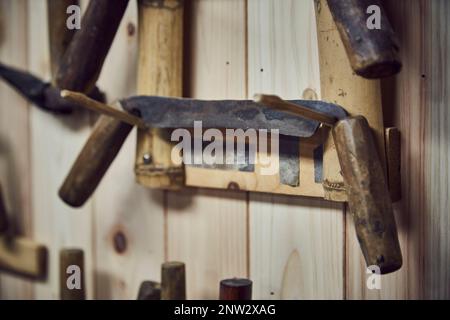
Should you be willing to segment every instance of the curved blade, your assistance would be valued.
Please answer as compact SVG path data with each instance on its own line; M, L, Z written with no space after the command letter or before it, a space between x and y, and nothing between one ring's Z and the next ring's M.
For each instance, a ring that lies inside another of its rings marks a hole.
M299 137L310 137L315 133L320 124L316 121L310 120L284 112L278 111L250 100L221 100L213 101L152 96L137 96L119 101L123 108L131 113L140 115L148 127L165 128L190 128L194 126L194 121L202 121L203 128L254 129L262 129L271 130L278 129L280 134ZM332 115L339 119L346 117L347 113L343 108L337 105L320 101L302 100L292 100L291 102L313 110Z

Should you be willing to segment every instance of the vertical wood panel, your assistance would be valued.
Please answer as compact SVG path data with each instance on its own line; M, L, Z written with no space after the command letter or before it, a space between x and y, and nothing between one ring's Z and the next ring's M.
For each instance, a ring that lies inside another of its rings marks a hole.
M151 280L160 281L160 266L163 260L164 239L163 234L163 216L164 208L161 191L147 189L137 184L133 170L134 166L136 143L136 133L135 128L130 134L118 155L106 174L94 196L95 223L96 287L96 299L136 299L140 283L144 280ZM98 85L107 93L108 101L129 96L136 94L137 28L137 5L135 0L130 2L105 63Z
M448 61L450 57L450 25L448 20L450 15L450 2L443 0L435 0L430 3L429 30L428 40L429 44L428 72L426 76L428 83L427 111L429 112L425 137L428 146L425 171L427 184L426 195L427 199L425 243L424 249L425 273L425 297L431 299L450 299L450 227L449 208L450 190L449 186L450 174L450 151L449 147L450 133L450 65Z
M0 81L0 178L10 219L17 233L22 235L31 236L31 206L30 187L31 183L30 156L29 106L27 102L2 81ZM0 0L0 61L13 66L23 68L27 65L27 2L23 0L16 1ZM27 299L33 297L31 284L14 276L7 275L0 271L0 299Z
M36 299L59 299L59 289L58 258L60 248L75 247L83 249L85 254L85 273L87 296L91 299L93 290L92 239L92 202L87 203L82 209L71 209L58 198L57 192L78 153L86 140L90 131L88 114L83 110L68 116L56 116L33 107L31 111L31 148L32 170L33 229L36 240L46 245L49 250L49 276L46 282L36 284L35 289ZM48 41L46 0L28 0L28 29L29 71L47 80L50 80L50 67Z
M257 194L250 194L250 274L254 282L254 295L256 299L343 299L343 263L344 259L343 218L343 209L341 204L296 197L287 197ZM258 92L278 94L287 99L300 99L305 89L313 89L320 97L320 85L316 26L313 1L298 1L248 0L248 65L249 97Z
M219 292L219 281L226 277L247 276L247 234L246 193L239 193L223 191L200 190L194 191L189 190L180 192L169 192L167 202L168 206L167 219L167 260L179 260L186 263L187 286L187 298L192 299L217 299ZM238 0L195 0L186 25L190 25L190 60L185 64L189 66L190 96L203 99L246 98L245 71L245 2Z

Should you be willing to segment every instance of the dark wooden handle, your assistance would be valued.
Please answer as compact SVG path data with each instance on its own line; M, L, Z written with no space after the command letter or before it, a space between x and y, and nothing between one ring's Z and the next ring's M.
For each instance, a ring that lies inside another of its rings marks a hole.
M398 55L399 47L395 34L381 5L380 1L376 0L327 0L331 12L334 19L347 52L352 67L356 74L369 79L380 78L391 76L399 72L402 65ZM367 22L371 14L366 11L370 5L376 5L380 10L380 29L368 29Z
M84 276L84 252L80 249L62 249L60 252L60 300L86 300L86 294Z
M378 265L382 274L388 273L398 270L402 265L402 257L398 239L397 230L391 200L386 181L384 172L382 168L369 124L365 118L361 116L340 120L333 129L333 135L344 180L348 197L349 208L354 220L357 235L367 266Z
M252 300L252 281L248 279L238 278L233 278L231 279L225 279L220 282L220 295L219 300Z
M129 0L91 0L88 6L81 22L81 29L76 32L71 41L69 46L60 61L57 73L56 72L55 83L59 88L88 93L93 89L98 78L104 62L127 6Z
M2 186L0 184L0 233L2 233L6 231L8 227L8 220L6 208L4 201L3 194Z
M185 264L181 262L167 262L162 265L161 280L161 300L186 300L186 287L185 268Z
M145 281L141 283L138 294L137 300L160 300L161 298L161 286L159 283L152 281Z
M92 133L75 162L59 191L59 195L62 200L73 207L78 207L82 206L95 190L105 173L116 156L133 127L123 122L107 116L101 116L97 122Z

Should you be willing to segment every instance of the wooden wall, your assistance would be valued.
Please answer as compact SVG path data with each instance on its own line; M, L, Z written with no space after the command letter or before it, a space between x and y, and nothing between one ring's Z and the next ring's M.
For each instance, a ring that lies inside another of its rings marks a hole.
M217 299L219 280L225 277L242 276L254 279L254 298L259 299L363 299L450 298L449 168L449 114L450 68L448 63L450 39L448 20L450 5L447 0L388 0L385 5L400 39L404 68L400 75L383 83L383 100L386 123L399 127L402 133L402 170L403 200L395 205L405 263L401 271L383 278L381 291L367 289L365 267L353 232L351 219L342 205L320 200L230 191L192 189L176 192L148 190L135 183L133 173L135 137L132 133L92 199L81 209L73 210L57 199L57 189L93 127L94 116L82 112L70 117L56 117L31 106L4 84L0 82L0 180L6 192L8 208L16 223L17 231L47 245L51 255L48 281L33 283L0 272L0 297L4 299L29 298L58 299L58 252L60 248L79 247L85 251L88 298L135 299L140 282L146 279L159 280L160 264L167 260L180 260L186 262L188 298ZM187 8L186 95L198 98L251 98L255 92L272 92L287 98L300 98L305 89L312 89L320 96L320 85L314 0L192 0ZM50 75L45 0L0 0L0 61L29 70L47 79ZM110 100L135 94L136 87L137 13L135 1L131 0L98 83L107 93Z

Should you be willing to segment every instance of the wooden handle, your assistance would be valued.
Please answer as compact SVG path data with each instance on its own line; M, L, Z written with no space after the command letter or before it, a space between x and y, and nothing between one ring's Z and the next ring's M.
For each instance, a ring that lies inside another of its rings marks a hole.
M394 32L382 7L378 0L328 0L328 4L347 52L352 67L356 74L369 79L380 78L391 76L397 73L401 70L401 62L398 56L399 46ZM379 29L369 29L368 25L373 21L367 21L373 13L367 13L367 9L372 5L380 9L380 22Z
M161 300L186 300L186 289L185 268L185 264L181 262L167 262L162 265L161 282Z
M73 207L78 207L82 206L95 190L107 170L113 161L133 127L131 125L107 116L101 116L97 122L92 133L75 162L59 191L59 195L62 200Z
M344 180L348 197L349 208L354 220L357 235L367 266L378 265L382 274L393 272L399 269L402 265L402 258L391 200L385 177L375 145L371 130L366 119L361 116L340 120L333 129L333 135Z
M60 300L85 300L86 296L85 290L84 271L84 252L80 249L64 249L60 251Z
M56 75L59 64L65 52L77 30L67 28L67 8L72 5L79 5L79 0L60 0L56 1L52 0L47 0L47 9L48 27L50 51L51 71L53 77Z
M232 279L225 279L220 282L220 300L252 300L252 281L248 279L238 278L234 278Z
M143 281L140 286L138 295L137 300L160 300L161 298L161 286L159 283L152 281Z
M6 231L8 227L8 220L6 208L4 201L2 187L0 184L0 233L2 233Z
M88 93L93 89L98 78L104 62L128 3L128 0L91 0L88 6L81 22L81 29L77 31L59 64L58 70L55 79L55 83L59 88Z

